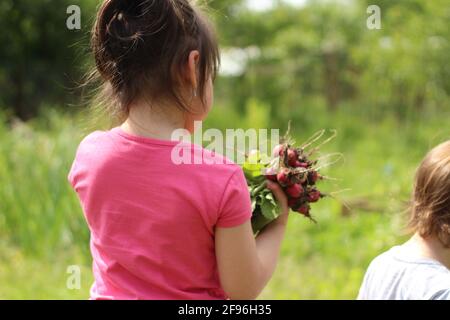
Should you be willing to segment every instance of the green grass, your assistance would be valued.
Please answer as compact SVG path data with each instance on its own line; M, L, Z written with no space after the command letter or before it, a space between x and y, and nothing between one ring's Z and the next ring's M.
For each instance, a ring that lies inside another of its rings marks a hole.
M271 299L352 299L356 297L365 269L373 257L390 247L405 240L403 211L410 194L415 167L429 148L450 137L450 133L446 126L448 115L439 115L430 118L400 122L391 118L376 122L345 109L330 116L322 109L313 115L299 109L292 113L294 134L300 142L321 128L336 128L339 132L338 138L324 148L325 152L339 151L345 155L345 160L327 170L326 174L339 180L322 184L323 191L352 190L338 194L337 199L327 199L316 205L313 212L318 222L317 226L300 216L292 215L276 273L261 297ZM0 122L0 264L0 299L87 299L92 279L88 246L89 236L77 198L68 184L66 177L78 143L89 130L80 118L61 114L49 110L36 120L26 124L20 123L10 126ZM268 125L268 107L259 107L257 102L252 101L245 117L227 110L227 117L223 117L223 109L217 108L204 126L224 129L228 126L239 127L263 127ZM375 206L371 211L354 210L350 216L342 216L343 201L350 202L356 198L364 198ZM66 288L67 275L66 270L69 265L80 265L82 272L81 290L70 290Z
M74 251L66 252L60 251L46 257L47 258L26 255L19 249L9 245L2 244L0 247L0 299L67 299L71 300L78 299L87 299L89 296L89 289L92 283L92 275L90 267L86 262L86 258L82 256ZM68 267L73 265L80 267L80 288L75 288L69 289L67 285L69 278Z

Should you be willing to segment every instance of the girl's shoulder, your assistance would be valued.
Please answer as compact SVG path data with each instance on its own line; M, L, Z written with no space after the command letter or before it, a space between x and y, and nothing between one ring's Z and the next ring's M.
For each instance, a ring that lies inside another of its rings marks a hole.
M101 138L105 136L108 131L96 130L94 131L84 135L84 137L82 137L80 142L78 146L78 148L86 146L96 142Z
M107 147L105 143L112 138L109 136L107 131L96 130L84 136L81 140L77 148L76 155L77 157L82 156L88 154L101 154L98 152Z
M447 295L450 288L450 272L442 265L435 261L415 256L409 252L402 246L395 246L373 259L368 268L359 294L359 299L392 299L396 300L413 299L437 299Z
M133 158L145 160L155 166L155 163L160 166L176 168L175 172L179 172L182 168L185 176L188 172L193 179L200 175L209 177L209 179L225 183L234 176L240 180L245 179L241 167L228 157L223 155L219 152L213 151L196 144L188 142L167 141L135 136L127 134L118 127L107 131L97 130L90 133L83 138L78 147L77 152L77 158L87 160L92 165L97 162L106 163L114 163L114 160L119 159L121 163L125 156Z

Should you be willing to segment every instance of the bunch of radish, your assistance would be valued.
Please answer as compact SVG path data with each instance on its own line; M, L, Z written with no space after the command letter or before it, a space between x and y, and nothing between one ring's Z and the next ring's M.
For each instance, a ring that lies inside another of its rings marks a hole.
M311 215L311 204L315 203L327 195L318 189L317 183L327 178L320 173L320 169L329 164L324 164L324 159L335 154L327 155L315 159L311 158L318 152L320 146L326 143L336 136L335 130L331 136L317 146L313 146L323 137L326 131L323 130L317 133L306 142L299 147L294 147L294 143L287 133L278 146L274 148L272 157L266 156L255 150L249 153L247 160L243 167L251 197L253 214L252 217L252 226L255 234L262 230L265 226L278 217L280 211L272 193L266 186L266 180L270 180L278 183L283 189L288 199L288 205L294 211L316 222Z
M278 145L274 150L273 157L279 157L279 167L277 171L274 167L266 169L265 177L272 181L278 182L283 188L288 198L288 204L291 209L309 218L314 221L310 214L310 204L317 202L326 195L318 190L316 183L323 178L315 168L318 162L309 160L303 148L295 148L287 144Z

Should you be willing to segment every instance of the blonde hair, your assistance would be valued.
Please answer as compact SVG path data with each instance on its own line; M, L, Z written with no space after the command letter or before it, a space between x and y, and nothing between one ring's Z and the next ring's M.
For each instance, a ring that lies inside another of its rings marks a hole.
M435 236L445 247L450 248L450 140L437 146L428 153L418 168L416 173L411 215L409 225L413 231L424 237Z

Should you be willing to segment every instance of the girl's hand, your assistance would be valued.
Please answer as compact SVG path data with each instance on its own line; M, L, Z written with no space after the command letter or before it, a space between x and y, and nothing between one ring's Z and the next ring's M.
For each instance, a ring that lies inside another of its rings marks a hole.
M288 219L289 211L288 200L286 195L279 184L275 182L267 180L267 188L271 190L275 197L277 201L280 208L280 214L278 218L271 223L286 225Z

